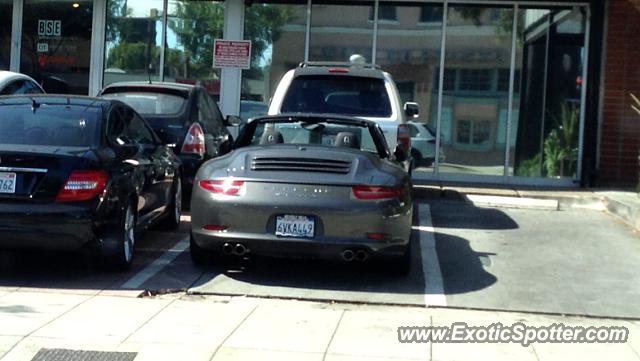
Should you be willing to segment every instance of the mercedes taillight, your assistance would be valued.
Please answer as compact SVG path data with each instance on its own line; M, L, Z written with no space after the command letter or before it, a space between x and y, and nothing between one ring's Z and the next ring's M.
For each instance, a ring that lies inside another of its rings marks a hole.
M62 188L57 194L56 201L61 202L82 201L94 198L103 192L106 186L108 175L106 171L100 170L93 170L91 171L73 171Z

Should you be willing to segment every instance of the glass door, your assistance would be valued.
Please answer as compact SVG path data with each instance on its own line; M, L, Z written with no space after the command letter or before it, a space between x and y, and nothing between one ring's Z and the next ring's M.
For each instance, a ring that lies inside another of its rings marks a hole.
M42 84L44 89L49 93L88 94L90 60L91 54L91 36L93 13L93 0L62 1L24 0L24 9L21 51L21 72L28 74Z
M449 5L447 20L442 103L440 126L441 145L446 157L439 165L439 173L457 173L500 176L504 175L506 136L509 101L510 61L514 12L513 7L491 7L475 5Z
M439 156L435 160L435 173L421 169L413 175L417 178L442 180L499 183L571 185L580 178L579 168L586 93L585 88L588 51L588 8L584 6L553 6L487 5L455 3L447 5L444 10L443 39L444 56L442 70L437 67L434 85L440 105L435 108L430 122L436 129Z
M577 178L581 112L583 101L583 72L585 65L585 39L586 21L585 8L521 8L518 12L518 28L516 74L518 74L515 91L512 140L509 155L509 174L522 177L566 178L571 179Z

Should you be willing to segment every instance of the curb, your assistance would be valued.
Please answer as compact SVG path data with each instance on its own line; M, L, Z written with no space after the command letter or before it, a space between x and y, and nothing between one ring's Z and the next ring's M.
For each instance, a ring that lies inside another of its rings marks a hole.
M418 199L441 199L463 201L477 206L511 208L520 209L532 209L554 211L576 209L586 209L608 213L628 226L635 230L640 231L640 201L636 202L632 200L626 201L624 197L630 197L632 192L615 197L609 196L606 191L590 190L583 190L561 191L554 189L532 191L504 188L474 188L414 185L414 196Z
M559 209L559 202L554 199L540 199L532 198L510 197L490 195L484 195L468 194L464 196L469 202L475 206L480 206L499 207L521 209L531 209L555 211Z
M606 211L614 216L623 222L636 230L640 231L640 209L622 201L609 197L604 196L603 199L603 204Z

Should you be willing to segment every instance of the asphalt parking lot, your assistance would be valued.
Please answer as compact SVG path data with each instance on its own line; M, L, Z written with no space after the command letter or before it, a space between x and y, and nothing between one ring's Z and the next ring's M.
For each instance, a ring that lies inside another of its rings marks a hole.
M99 267L92 258L60 253L0 253L0 287L36 289L57 292L152 294L172 292L185 292L196 294L236 295L362 303L413 305L618 317L640 317L640 274L635 271L640 261L640 240L634 232L604 213L588 210L553 211L475 207L457 199L421 199L417 204L414 223L412 268L409 275L400 277L388 274L383 267L368 267L322 262L245 259L224 270L215 265L195 267L189 258L187 234L189 217L185 216L179 232L170 233L149 231L139 240L134 267L128 272L112 273Z

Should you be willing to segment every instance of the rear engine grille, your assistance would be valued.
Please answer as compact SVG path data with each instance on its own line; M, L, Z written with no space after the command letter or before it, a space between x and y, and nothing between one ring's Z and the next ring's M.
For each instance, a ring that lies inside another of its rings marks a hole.
M311 172L326 173L345 174L349 173L351 166L351 162L345 161L326 159L300 158L286 157L257 157L252 160L251 169L257 171L290 171Z

